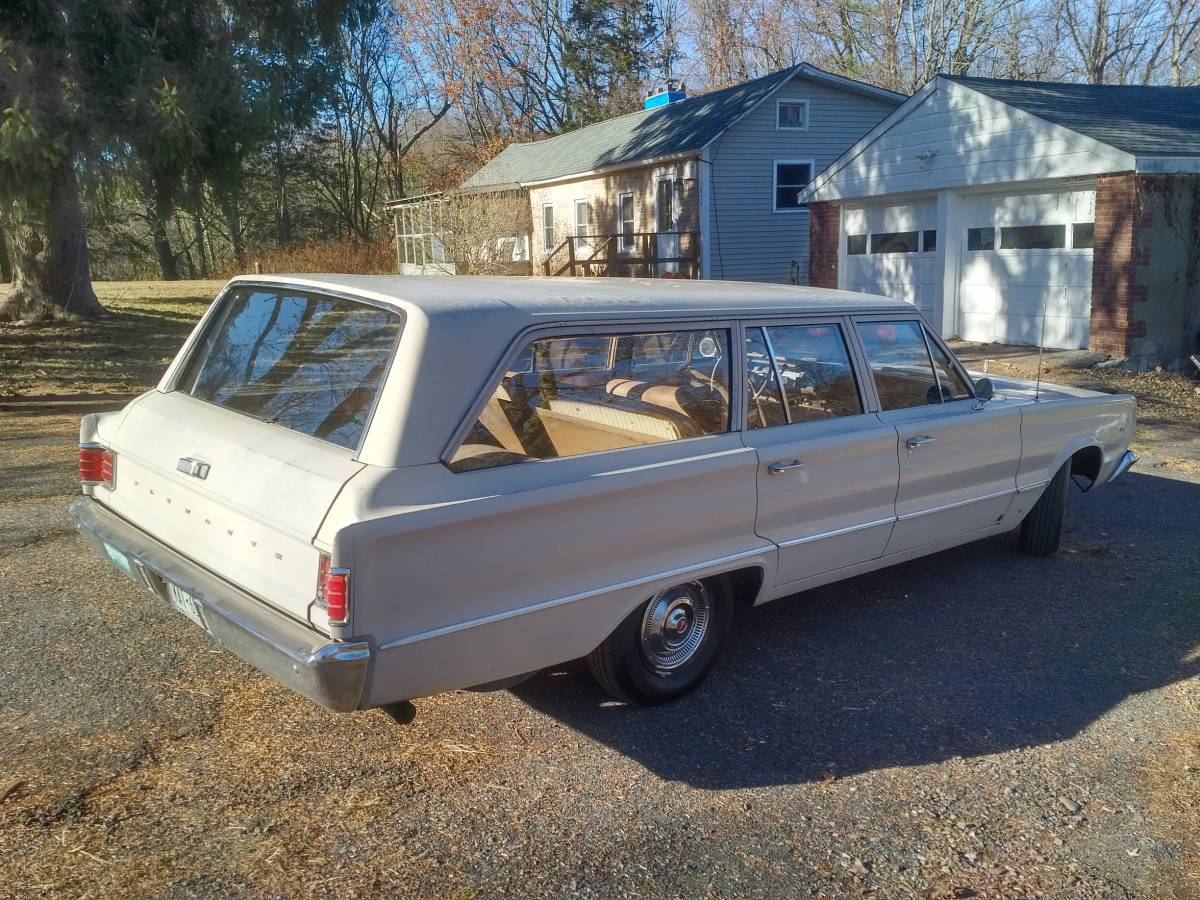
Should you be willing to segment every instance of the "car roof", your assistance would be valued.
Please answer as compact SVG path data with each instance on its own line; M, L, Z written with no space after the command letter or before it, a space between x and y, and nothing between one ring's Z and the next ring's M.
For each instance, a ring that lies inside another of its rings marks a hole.
M488 313L488 319L511 318L520 327L553 320L604 317L629 318L700 315L717 316L853 313L875 311L914 311L912 303L882 296L810 287L746 282L678 279L481 277L471 276L382 276L323 274L240 275L235 282L278 284L355 295L401 308L415 308L432 320L449 316L458 317L473 310Z

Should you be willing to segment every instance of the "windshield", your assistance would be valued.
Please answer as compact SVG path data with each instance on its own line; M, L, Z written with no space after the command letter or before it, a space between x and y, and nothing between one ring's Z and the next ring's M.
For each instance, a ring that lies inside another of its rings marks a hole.
M257 287L234 289L223 298L219 310L189 360L177 389L197 398L354 450L359 444L400 329L400 314L377 307L339 298Z

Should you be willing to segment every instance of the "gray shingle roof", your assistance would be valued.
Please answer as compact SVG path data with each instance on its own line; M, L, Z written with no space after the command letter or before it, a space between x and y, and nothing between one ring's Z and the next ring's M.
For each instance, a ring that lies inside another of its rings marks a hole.
M552 179L642 160L699 150L729 127L778 87L798 73L830 78L834 77L803 63L729 88L690 98L651 110L641 110L536 142L510 145L463 184L463 190L520 184ZM862 84L861 89L888 96L887 92ZM893 95L897 103L905 98L901 95Z
M955 76L944 77L1046 120L1093 138L1111 146L1139 156L1200 156L1200 87L1134 86L1078 84L1021 81Z

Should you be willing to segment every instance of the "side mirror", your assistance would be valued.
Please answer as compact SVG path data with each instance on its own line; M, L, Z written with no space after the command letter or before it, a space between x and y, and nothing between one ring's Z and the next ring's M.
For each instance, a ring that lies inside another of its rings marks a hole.
M975 388L976 398L981 401L988 401L992 399L994 395L994 386L988 377L979 378L975 383Z

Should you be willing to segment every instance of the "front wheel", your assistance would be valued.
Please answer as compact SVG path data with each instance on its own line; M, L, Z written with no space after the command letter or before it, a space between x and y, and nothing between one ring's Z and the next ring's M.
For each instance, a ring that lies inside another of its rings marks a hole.
M657 704L673 699L692 689L706 676L728 636L733 620L733 604L724 580L688 582L663 590L633 611L603 643L588 655L587 661L592 674L603 689L617 699L640 704Z
M1059 547L1071 470L1071 462L1069 459L1054 476L1035 505L1026 516L1021 525L1019 543L1022 552L1035 556L1050 556L1057 552Z

